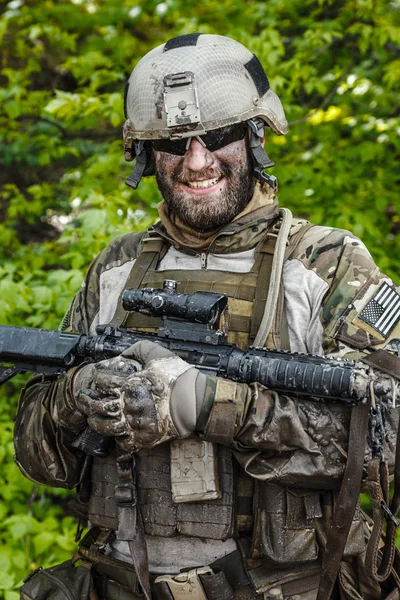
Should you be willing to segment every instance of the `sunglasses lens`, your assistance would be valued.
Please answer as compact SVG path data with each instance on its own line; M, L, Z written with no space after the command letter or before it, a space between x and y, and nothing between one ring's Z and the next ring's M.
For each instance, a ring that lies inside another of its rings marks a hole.
M213 130L204 135L199 136L207 149L211 152L213 152L227 145L236 141L241 140L245 137L247 129L247 124L244 123L237 124ZM168 153L183 156L187 150L188 146L188 138L184 138L179 140L156 140L152 142L154 150Z
M187 143L187 139L182 139L178 140L156 140L152 142L152 145L154 150L182 156L185 154L186 150Z
M242 140L245 136L247 129L246 123L241 123L210 131L207 135L201 136L208 150L212 152L215 151L236 141Z

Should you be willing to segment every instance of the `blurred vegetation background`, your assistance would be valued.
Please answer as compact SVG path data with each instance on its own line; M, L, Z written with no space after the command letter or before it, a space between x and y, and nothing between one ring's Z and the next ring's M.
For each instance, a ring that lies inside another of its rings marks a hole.
M272 171L280 180L280 203L313 221L351 230L364 240L381 269L400 281L400 204L398 200L400 109L400 0L202 0L10 0L0 0L0 323L56 329L92 258L115 236L148 226L156 218L159 195L153 180L144 180L136 192L123 185L131 166L124 163L121 138L124 84L139 58L150 49L176 35L196 32L226 34L249 46L265 66L272 88L282 99L291 127L287 137L267 136L268 153L277 165ZM17 600L22 577L40 564L47 566L68 558L74 549L74 521L67 513L65 492L43 488L24 479L13 462L12 430L18 393L25 379L21 377L0 389L0 596L8 600Z

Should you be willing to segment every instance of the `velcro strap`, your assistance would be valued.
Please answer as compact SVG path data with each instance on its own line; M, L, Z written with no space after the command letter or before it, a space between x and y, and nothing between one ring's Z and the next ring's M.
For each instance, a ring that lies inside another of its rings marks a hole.
M209 441L228 444L232 442L235 432L237 407L236 404L236 389L238 384L234 382L221 379L217 379L217 384L214 402L208 422L205 428L205 437Z

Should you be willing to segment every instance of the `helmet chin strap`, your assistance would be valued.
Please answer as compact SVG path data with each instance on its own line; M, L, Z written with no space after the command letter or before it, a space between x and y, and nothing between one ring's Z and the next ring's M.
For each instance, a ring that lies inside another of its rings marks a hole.
M148 156L147 155L147 149L145 146L145 141L141 140L134 142L134 148L136 159L135 164L132 170L125 183L130 187L134 189L137 188L144 173L147 163Z
M148 140L138 140L133 142L133 150L132 155L136 157L136 162L130 174L125 183L134 189L137 188L143 176L155 175L154 164L151 147Z
M264 169L274 166L275 164L268 156L262 145L261 140L264 136L264 128L265 124L261 118L255 118L247 121L250 128L250 149L253 160L253 173L257 180L267 183L275 192L278 188L278 182L277 178L264 172Z

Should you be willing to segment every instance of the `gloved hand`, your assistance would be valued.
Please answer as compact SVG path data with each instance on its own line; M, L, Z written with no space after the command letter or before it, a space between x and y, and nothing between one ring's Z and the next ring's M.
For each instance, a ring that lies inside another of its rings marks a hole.
M87 416L88 425L101 434L116 437L118 443L126 451L138 450L143 447L151 447L168 440L185 437L194 431L197 418L205 396L207 377L165 348L149 341L143 341L135 344L115 358L86 366L77 372L73 384L73 393L77 410Z

